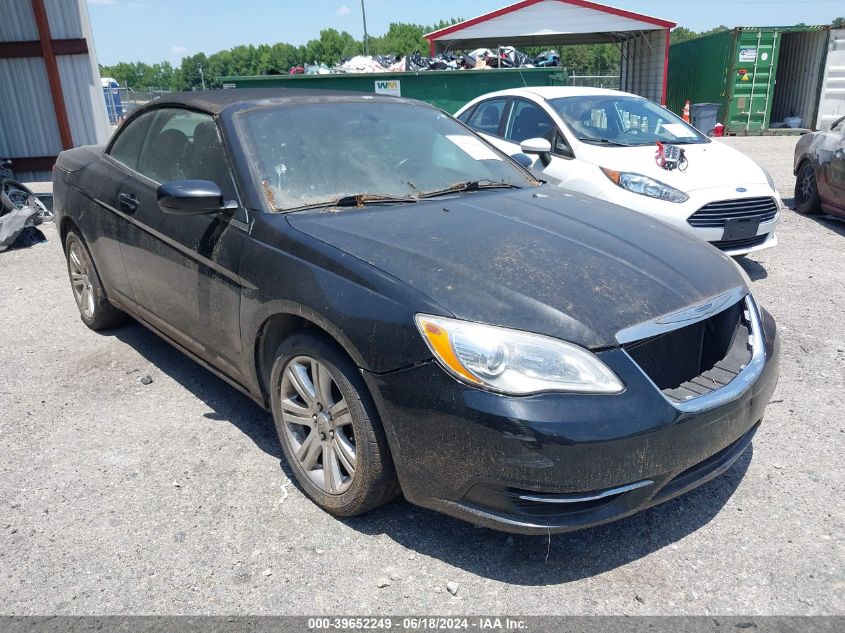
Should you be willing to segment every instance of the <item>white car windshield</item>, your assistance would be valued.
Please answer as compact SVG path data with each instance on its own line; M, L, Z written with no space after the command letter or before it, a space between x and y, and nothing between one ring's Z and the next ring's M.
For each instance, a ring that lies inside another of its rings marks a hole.
M621 95L591 95L587 96L569 97L548 100L550 104L569 128L577 139L587 143L611 146L628 146L651 145L658 141L673 144L694 144L710 142L707 138L670 111L644 98Z
M326 205L348 206L380 202L411 202L451 190L472 190L490 187L522 187L537 184L525 171L446 114L432 108L405 103L335 101L327 103L259 108L239 115L239 123L256 175L267 199L276 210L287 211Z

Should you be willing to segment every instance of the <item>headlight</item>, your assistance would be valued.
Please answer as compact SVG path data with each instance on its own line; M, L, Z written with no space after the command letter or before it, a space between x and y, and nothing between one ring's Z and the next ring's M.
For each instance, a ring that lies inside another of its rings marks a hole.
M578 346L545 336L448 318L419 314L414 318L422 336L437 359L453 376L474 385L510 395L524 395L549 391L610 394L623 392L624 385L609 368L592 353Z
M683 203L689 199L688 195L661 182L644 175L626 172L621 172L605 168L601 168L604 174L613 182L622 188L637 194L675 203Z

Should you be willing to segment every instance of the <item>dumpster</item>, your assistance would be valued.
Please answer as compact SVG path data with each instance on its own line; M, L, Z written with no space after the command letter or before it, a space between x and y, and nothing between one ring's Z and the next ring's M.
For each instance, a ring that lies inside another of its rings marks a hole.
M800 118L807 127L816 121L831 30L829 26L801 26L788 27L738 27L670 45L668 92L667 104L674 112L680 112L686 100L696 103L718 103L721 107L720 115L727 134L801 133L786 125L786 119Z
M438 71L312 75L225 76L216 78L223 84L223 88L273 87L353 91L392 95L425 101L450 113L454 113L469 101L486 93L511 88L534 86L567 85L568 76L564 69L557 67L545 68L494 69L453 71Z
M706 135L711 136L718 120L718 115L720 108L720 104L716 103L696 103L691 106L691 122L694 127Z

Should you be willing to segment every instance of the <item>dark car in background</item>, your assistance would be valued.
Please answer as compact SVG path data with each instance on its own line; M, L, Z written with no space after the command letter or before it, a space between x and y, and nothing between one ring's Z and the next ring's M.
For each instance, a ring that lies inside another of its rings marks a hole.
M794 195L796 211L806 214L820 211L845 218L845 117L841 117L827 129L802 136L796 146L794 157L794 171L796 182Z
M230 90L170 95L132 114L107 145L63 151L54 172L55 205L74 295L85 323L95 331L118 324L129 314L271 411L284 453L304 493L333 515L359 515L403 493L411 502L490 527L528 533L566 531L617 519L681 494L726 470L752 442L777 379L778 343L774 321L755 301L737 264L713 247L625 209L537 182L527 171L451 117L428 105L391 97L324 92Z

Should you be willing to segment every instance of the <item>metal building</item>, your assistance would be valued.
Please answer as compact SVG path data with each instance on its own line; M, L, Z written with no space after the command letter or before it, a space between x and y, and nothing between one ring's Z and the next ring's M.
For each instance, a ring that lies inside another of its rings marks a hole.
M108 138L109 129L88 14L85 0L2 0L0 11L0 157L12 159L16 176L22 180L48 180L55 158L61 150L80 145L102 143Z
M517 47L545 47L550 48L568 45L614 43L620 51L620 89L646 97L660 103L665 103L670 31L677 24L665 20L584 0L525 0L509 6L425 35L430 44L431 54L453 50L471 50L482 47L494 49L502 44Z

